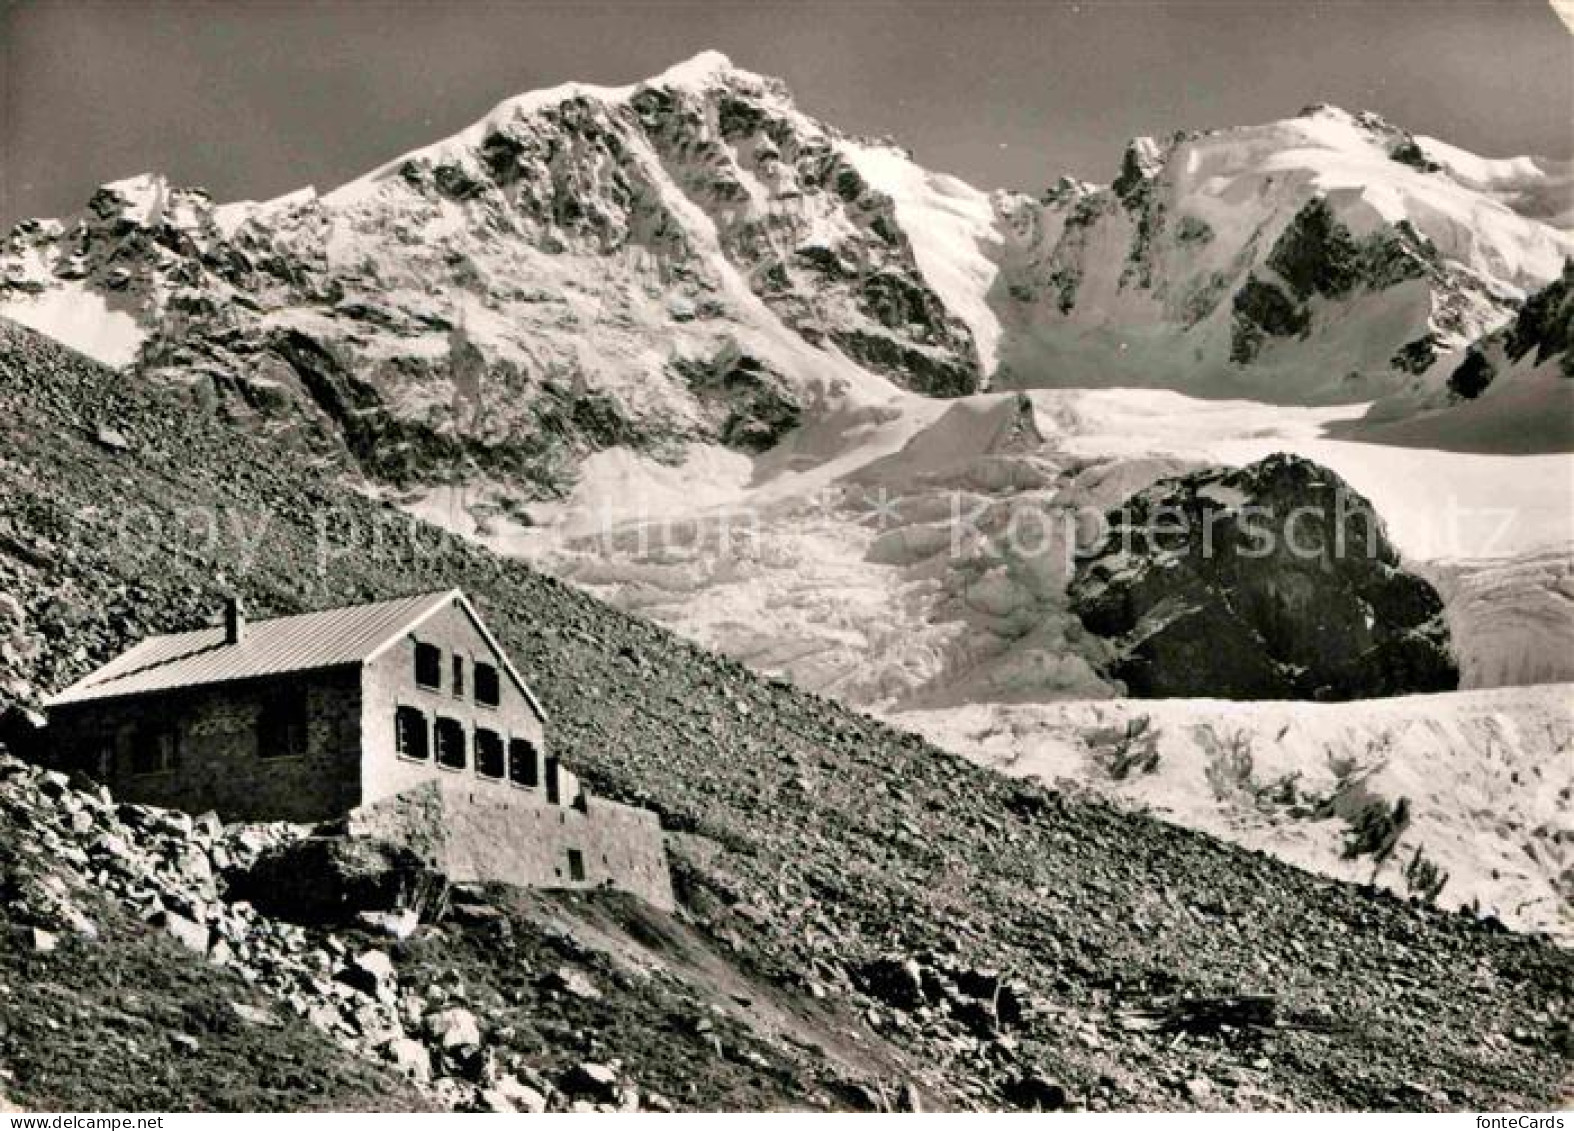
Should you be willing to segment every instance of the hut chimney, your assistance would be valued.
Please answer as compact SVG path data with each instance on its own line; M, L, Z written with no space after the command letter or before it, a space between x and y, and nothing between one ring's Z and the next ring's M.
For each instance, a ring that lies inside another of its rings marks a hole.
M224 615L225 642L232 645L240 643L245 637L247 623L242 603L238 597L232 596L226 600Z

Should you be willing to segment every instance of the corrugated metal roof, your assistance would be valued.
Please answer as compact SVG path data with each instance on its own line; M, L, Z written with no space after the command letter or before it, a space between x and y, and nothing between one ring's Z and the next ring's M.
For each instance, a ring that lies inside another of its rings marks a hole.
M47 705L54 706L361 663L444 604L463 599L458 589L369 604L248 622L242 641L227 645L223 626L149 638L52 698Z

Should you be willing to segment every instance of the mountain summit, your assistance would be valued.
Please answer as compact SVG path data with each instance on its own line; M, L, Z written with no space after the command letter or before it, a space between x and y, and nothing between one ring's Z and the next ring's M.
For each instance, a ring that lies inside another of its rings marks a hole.
M476 124L322 195L309 188L266 202L219 203L149 174L104 185L75 218L19 223L0 247L0 312L112 365L128 366L380 483L492 478L529 498L560 497L589 453L618 447L673 461L694 442L758 453L825 405L880 400L896 386L935 396L1042 386L1151 385L1293 403L1372 400L1413 387L1509 319L1528 292L1555 279L1574 246L1564 206L1571 167L1537 160L1487 161L1369 116L1321 106L1271 125L1133 141L1110 185L1064 181L1041 194L987 193L925 169L894 144L854 139L801 113L784 85L707 51L647 81L620 88L571 84L507 99Z

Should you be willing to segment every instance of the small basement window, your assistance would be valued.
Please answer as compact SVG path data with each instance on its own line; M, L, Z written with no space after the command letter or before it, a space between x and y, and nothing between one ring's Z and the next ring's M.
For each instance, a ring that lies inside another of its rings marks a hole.
M581 851L576 849L567 849L567 858L569 877L570 881L585 881L586 873L583 855Z
M466 764L466 740L464 726L460 721L446 717L438 717L435 722L436 760L439 766L454 769L463 769Z
M414 651L414 674L417 685L434 689L440 689L442 680L442 653L439 647L430 643L417 642Z
M147 727L139 729L133 734L130 755L132 773L136 775L150 775L172 772L176 768L178 752L178 738L172 729Z
M454 696L461 698L465 695L465 659L457 654L452 657L452 691Z
M508 768L509 780L516 785L529 788L537 788L540 784L539 767L536 748L528 739L517 738L510 741L508 749L509 764Z
M502 738L497 732L482 728L477 728L474 735L476 772L483 777L501 779L505 771L505 750Z
M477 704L496 708L500 703L500 686L498 670L495 665L478 661L474 666L474 694Z
M307 695L304 686L279 690L265 698L258 716L258 756L265 759L297 757L305 754L307 749Z
M428 724L425 714L417 708L409 706L401 706L396 709L395 726L396 750L401 757L422 761L429 757L430 747Z

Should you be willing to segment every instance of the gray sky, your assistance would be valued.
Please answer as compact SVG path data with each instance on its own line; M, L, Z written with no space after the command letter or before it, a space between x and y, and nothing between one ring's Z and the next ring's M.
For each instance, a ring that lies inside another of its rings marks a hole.
M454 132L511 94L573 79L614 84L634 82L710 46L726 52L740 66L787 79L803 109L851 132L892 135L914 150L920 161L986 187L1040 188L1062 173L1107 181L1129 135L1270 121L1318 100L1379 112L1401 124L1494 157L1524 152L1574 156L1574 41L1543 0L979 0L968 2L661 0L569 3L487 0L184 0L0 0L0 227L25 216L68 214L102 181L149 170L206 187L219 199L262 198L310 183L325 190L403 151Z

